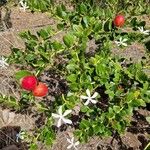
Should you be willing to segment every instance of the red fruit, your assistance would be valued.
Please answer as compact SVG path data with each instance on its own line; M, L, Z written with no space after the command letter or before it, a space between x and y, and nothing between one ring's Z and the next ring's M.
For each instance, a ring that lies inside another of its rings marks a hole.
M34 88L32 92L34 96L38 97L42 97L46 96L48 92L48 88L47 85L41 82L39 82L39 84Z
M31 75L27 76L26 76L21 79L21 86L23 89L31 91L32 90L36 87L37 83L37 78L35 76Z
M125 21L125 19L123 15L117 15L114 20L113 22L116 27L122 27L124 25Z

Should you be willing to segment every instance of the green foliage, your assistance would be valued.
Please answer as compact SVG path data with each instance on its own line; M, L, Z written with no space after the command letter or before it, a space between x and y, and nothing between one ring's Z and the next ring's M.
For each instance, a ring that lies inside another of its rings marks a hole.
M31 74L29 71L25 70L20 70L22 71L18 71L15 75L15 77L18 81L22 78L28 75L32 75Z
M9 107L15 109L15 110L19 110L20 109L20 105L16 99L12 96L7 96L0 93L0 104L5 107Z
M50 27L40 30L35 34L33 34L29 31L21 33L20 35L25 42L25 49L21 50L17 48L12 48L12 54L9 58L9 63L13 63L20 64L20 67L24 69L35 70L36 75L40 75L40 73L48 68L58 72L65 78L69 87L69 92L61 95L57 95L51 107L43 102L37 102L31 94L26 92L22 92L22 97L19 103L23 109L27 105L33 105L42 113L47 117L45 124L37 131L38 134L37 139L48 145L52 145L54 139L56 134L53 127L54 121L51 117L53 112L56 112L56 108L62 104L64 109L72 109L76 111L76 106L79 109L75 115L79 116L79 121L73 122L76 126L74 133L79 140L83 142L88 141L89 137L94 136L98 136L105 137L110 136L115 132L122 134L130 124L134 111L141 107L146 107L146 103L150 103L150 79L143 71L143 66L146 65L142 62L136 63L131 63L124 58L118 58L111 55L111 50L115 42L121 38L123 39L127 39L127 45L130 45L131 43L136 41L144 44L144 40L148 38L149 35L145 35L138 31L138 27L148 27L145 21L138 19L136 15L149 13L149 8L145 7L146 3L141 0L139 2L126 0L122 2L114 0L107 0L104 4L100 0L98 4L91 0L89 1L79 1L76 3L74 11L68 11L64 5L60 5L55 8L53 14L58 20L57 29L53 29ZM126 17L126 23L123 27L129 27L132 31L124 30L113 26L113 18L118 13L123 13ZM49 1L30 1L29 5L32 10L39 9L44 11L48 9L47 5ZM86 91L88 88L92 95L97 91L98 95L95 99L97 103L90 103L86 106L83 99L81 99L81 95L87 95ZM66 33L63 37L61 42L54 40L54 36L63 29ZM55 62L58 55L67 60L61 67ZM16 78L19 79L29 73L23 70L16 74ZM89 49L91 40L95 42L96 48ZM36 149L36 145L32 143L30 149ZM123 50L121 45L119 50ZM73 119L73 113L71 117Z
M51 118L50 118L45 125L41 130L41 132L39 138L39 139L47 145L52 145L55 138L55 133L53 129L52 128L53 122Z
M38 148L38 146L34 143L33 142L30 146L29 150L37 150Z
M148 121L149 124L150 122L150 116L149 116L147 118L146 116L146 120Z
M38 34L36 35L33 34L29 31L20 33L21 38L25 41L25 49L24 51L20 49L14 48L12 48L12 54L9 58L9 62L12 63L16 63L21 65L19 66L28 66L32 67L37 70L36 71L37 74L42 71L43 71L43 69L49 65L52 65L54 59L52 59L55 55L61 52L63 48L62 44L54 40L55 41L51 41L50 38L54 33L53 29L52 29L49 27L45 28L47 29L42 29L36 33Z
M71 47L73 45L74 41L74 36L70 34L68 34L64 36L63 39L64 43L67 47Z
M75 133L81 141L87 141L88 136L96 135L105 136L112 135L113 130L119 133L124 133L126 126L130 125L130 121L133 113L133 110L140 106L145 107L149 96L144 93L149 91L149 81L150 81L142 71L142 67L140 64L132 65L128 68L122 68L122 67L118 60L112 58L107 56L103 56L99 54L92 57L84 63L81 68L76 69L76 71L69 69L68 80L70 84L71 91L75 91L79 93L84 90L84 92L87 88L95 90L100 90L100 91L104 90L102 94L100 92L100 97L96 106L85 107L85 106L81 107L81 112L84 113L84 117L89 118L81 121L79 128ZM104 101L104 99L108 102L102 105L101 101ZM107 105L106 106L107 111L104 111L103 105ZM84 80L81 79L84 74ZM90 75L90 79L86 78ZM146 89L143 91L144 85ZM74 84L78 82L80 84ZM97 128L101 126L103 128ZM76 78L75 71L77 75ZM142 72L142 76L140 75ZM145 96L143 97L143 93Z
M150 141L144 149L145 150L149 150L150 148Z
M36 10L43 12L48 11L52 5L53 3L53 1L51 0L41 0L43 1L39 0L26 0L28 5L32 12L33 11L38 11Z

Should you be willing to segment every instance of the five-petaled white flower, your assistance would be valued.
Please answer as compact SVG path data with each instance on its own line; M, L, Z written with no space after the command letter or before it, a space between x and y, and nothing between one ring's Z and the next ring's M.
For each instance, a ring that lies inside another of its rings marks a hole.
M77 150L77 147L75 146L79 145L79 141L74 142L76 141L74 141L74 137L73 137L70 139L67 138L67 141L71 144L66 148L68 149L75 148L73 149Z
M125 43L128 39L125 38L124 40L121 36L119 40L120 41L115 41L115 43L119 46L124 45L122 46L127 46L127 44Z
M144 29L143 25L142 27L138 27L139 30L142 34L149 35L150 31L150 30L144 30Z
M62 122L69 124L72 124L72 121L68 119L65 118L65 116L66 116L72 112L72 110L66 110L63 115L62 110L62 106L60 106L58 110L58 114L52 113L52 117L58 119L57 126L58 127L60 127L62 124Z
M84 104L84 105L88 105L90 102L94 104L96 104L98 102L94 99L97 97L98 93L96 92L92 95L94 96L91 96L90 91L88 88L86 91L87 96L85 96L81 95L80 98L83 99L87 99L87 100Z
M23 140L24 138L25 140L25 132L21 130L17 135L16 133L16 142L19 142L19 139Z
M28 10L29 6L27 6L27 2L23 1L25 0L20 0L19 5L20 3L20 9L21 9L25 12L27 8Z
M6 61L8 60L6 59L2 56L0 59L0 67L6 69L9 65Z

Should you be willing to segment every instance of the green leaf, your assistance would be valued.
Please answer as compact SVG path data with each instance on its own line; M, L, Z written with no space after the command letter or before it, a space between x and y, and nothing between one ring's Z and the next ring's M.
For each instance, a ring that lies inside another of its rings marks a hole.
M124 126L120 123L122 122L116 122L114 126L115 129L120 133L124 132L123 131Z
M63 48L63 45L60 43L56 41L55 40L52 44L52 45L55 50L59 50Z
M80 124L80 128L85 129L90 128L90 122L89 121L84 119L85 120L82 120Z
M91 116L92 113L95 113L95 110L90 108L87 106L83 105L81 108L81 112L86 113L86 116Z
M79 6L79 10L81 14L83 14L87 13L87 6L85 4L81 3Z
M115 95L114 91L108 89L108 90L105 91L106 95L107 93L111 101L113 99Z
M49 55L44 52L41 51L40 54L41 57L46 64L46 62L49 63ZM38 62L37 63L38 65Z
M109 31L111 30L112 26L112 24L110 20L107 20L104 24L104 31L108 32Z
M39 36L43 38L43 39L47 39L49 36L48 32L45 31L47 30L42 29L38 32L37 32Z
M50 38L48 37L52 36L53 32L51 27L46 27L48 28L42 29L41 30L37 32L38 36L43 38L44 40Z
M19 35L22 39L29 40L33 40L37 41L38 39L36 35L31 34L31 32L29 31L23 31L25 32L21 32Z
M68 81L75 82L77 78L77 75L76 74L72 74L68 76L67 79Z
M131 93L128 93L126 98L127 102L131 102L135 97L134 93L133 92L129 92Z
M28 62L31 62L35 60L37 58L35 54L33 53L29 53L25 56L25 60Z
M137 71L136 75L136 79L141 82L143 83L147 81L147 76L144 72L140 71Z
M143 99L134 99L131 103L132 108L133 107L137 107L141 106L145 107L146 105L146 104Z
M73 91L78 91L79 90L79 86L81 86L77 83L75 82L70 84L70 89Z
M72 34L68 34L64 36L63 39L64 44L69 48L70 47L73 45L75 39L73 35Z
M34 143L33 142L30 146L29 150L37 150L38 148L38 146Z
M113 106L113 110L117 113L121 112L120 111L120 107L118 106Z
M115 114L112 108L110 106L109 109L107 113L107 115L108 119L113 118Z
M75 136L80 137L82 136L82 131L78 129L74 131Z
M48 8L49 10L52 4L53 4L52 0L46 0L42 1L36 0L28 0L26 1L28 6L29 6L30 10L35 11L39 11L43 12L48 10Z
M68 64L66 68L67 68L68 71L74 71L79 68L78 67L76 64L72 63L71 63L69 64Z
M67 14L63 9L62 6L58 6L56 9L56 13L58 16L59 17L63 19L66 18Z
M93 31L94 29L94 32L99 32L102 28L102 23L98 22L94 25Z
M80 83L87 83L91 84L91 79L92 81L91 76L87 75L85 71L80 77Z
M141 21L139 24L139 26L143 26L143 28L146 24L146 21Z
M129 104L128 109L125 110L126 114L130 116L133 115L133 106L132 108Z
M87 28L88 26L88 17L86 16L85 15L82 19L83 22L85 27Z
M55 138L55 134L52 128L50 127L45 126L42 130L40 137L40 139L46 143L46 145L52 145L53 142Z
M22 71L18 71L15 75L15 77L18 81L19 80L24 77L30 75L32 75L29 71L25 70L20 70Z
M131 22L130 22L133 27L135 27L137 24L137 18L135 17L133 18L132 18Z
M146 118L147 121L150 125L150 116L149 116L147 117Z
M58 24L57 25L57 29L59 30L63 30L65 26L64 23L60 23Z
M99 124L93 127L93 129L95 134L103 133L105 128L106 127L102 124Z
M81 112L82 112L86 113L89 109L89 107L88 106L85 106L81 107Z
M60 17L62 18L62 10L61 6L58 6L56 9L56 14Z

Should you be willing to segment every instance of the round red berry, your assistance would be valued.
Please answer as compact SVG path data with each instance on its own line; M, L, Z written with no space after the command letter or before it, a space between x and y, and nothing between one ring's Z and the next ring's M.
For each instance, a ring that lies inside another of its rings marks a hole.
M46 96L48 92L48 88L47 85L41 82L39 82L39 84L34 88L32 92L34 96L38 97L42 97Z
M117 15L114 20L113 22L116 27L122 27L124 25L125 21L125 19L123 15Z
M30 76L26 76L21 79L21 86L23 89L31 91L36 87L37 83L37 78L35 76L31 75Z

